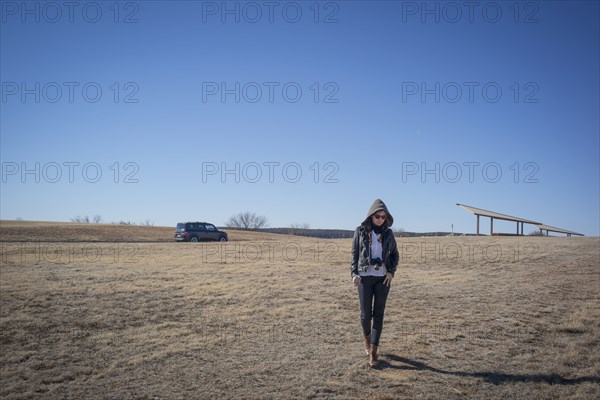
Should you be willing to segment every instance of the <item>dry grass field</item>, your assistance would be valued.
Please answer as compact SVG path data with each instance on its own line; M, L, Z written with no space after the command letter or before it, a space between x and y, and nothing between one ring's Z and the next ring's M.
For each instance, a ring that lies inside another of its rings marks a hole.
M362 347L357 296L349 275L351 239L330 240L271 234L232 232L228 243L171 243L172 228L1 221L0 226L0 397L4 399L271 399L296 398L385 399L598 399L600 395L600 238L532 237L471 237L397 238L402 260L390 291L380 349L382 363L378 369L369 368Z

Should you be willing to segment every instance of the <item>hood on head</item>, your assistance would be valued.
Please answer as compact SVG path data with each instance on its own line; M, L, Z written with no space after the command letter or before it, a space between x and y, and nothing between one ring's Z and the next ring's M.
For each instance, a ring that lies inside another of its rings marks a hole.
M371 216L377 212L381 210L385 211L387 215L386 219L388 227L392 227L394 220L392 216L384 202L380 199L376 199L371 206L368 212L367 216L363 222L363 224L366 224Z

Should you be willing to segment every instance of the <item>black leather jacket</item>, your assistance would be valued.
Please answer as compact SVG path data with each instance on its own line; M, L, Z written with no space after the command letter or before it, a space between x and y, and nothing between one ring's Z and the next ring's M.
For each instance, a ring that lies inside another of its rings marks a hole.
M370 254L369 233L366 226L363 224L356 228L353 238L352 253L352 262L350 268L352 277L360 272L365 272L370 262ZM393 232L391 228L387 228L383 233L383 238L382 245L383 249L382 260L388 272L394 275L396 271L399 261L399 254L396 241Z

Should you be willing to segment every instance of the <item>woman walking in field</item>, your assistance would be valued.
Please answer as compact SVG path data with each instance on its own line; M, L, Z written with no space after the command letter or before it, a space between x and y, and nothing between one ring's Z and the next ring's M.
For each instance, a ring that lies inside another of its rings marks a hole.
M365 351L369 357L369 365L373 367L377 366L378 360L377 352L382 329L385 306L391 283L399 261L399 255L395 238L392 230L393 218L382 200L377 199L369 209L366 219L356 228L353 239L351 272L353 284L358 288L358 292L361 315L361 323L364 336Z

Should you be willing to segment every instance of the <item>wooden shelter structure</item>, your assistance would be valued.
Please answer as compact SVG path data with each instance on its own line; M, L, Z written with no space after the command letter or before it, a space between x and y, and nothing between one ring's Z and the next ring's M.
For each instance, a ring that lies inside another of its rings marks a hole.
M480 233L480 216L489 217L490 219L490 235L494 235L493 228L493 223L494 219L504 220L516 222L516 235L523 235L523 224L530 224L538 226L543 224L539 222L517 217L507 215L462 204L457 203L457 205L470 212L477 216L476 228L476 232L478 236Z
M490 235L494 235L493 228L493 223L494 219L504 220L516 222L517 226L516 235L523 235L523 226L525 223L534 225L539 228L542 235L545 229L547 237L549 232L565 233L567 236L576 235L584 236L583 234L559 228L549 226L542 223L518 217L511 216L462 204L456 202L456 205L472 213L477 216L476 229L477 236L480 234L480 216L489 217L490 219Z
M584 236L584 234L579 233L559 228L549 226L547 225L541 224L537 226L540 230L540 234L544 236L544 229L546 232L545 236L548 236L550 231L551 232L563 233L565 234L569 237L572 235Z

